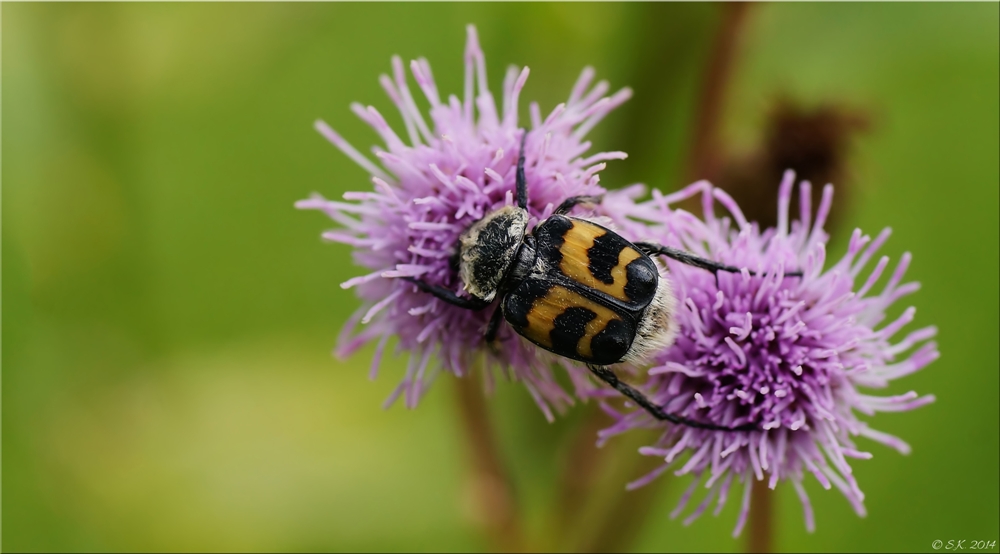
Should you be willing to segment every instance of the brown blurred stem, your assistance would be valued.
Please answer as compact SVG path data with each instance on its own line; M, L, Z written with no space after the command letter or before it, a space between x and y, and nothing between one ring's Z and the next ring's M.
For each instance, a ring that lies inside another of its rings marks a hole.
M692 178L712 178L718 173L723 156L719 134L726 96L731 80L740 42L750 8L748 3L737 2L720 4L720 18L711 44L696 103L692 142L686 170ZM602 511L603 517L596 520L598 526L579 546L579 551L596 552L614 552L627 550L638 535L649 514L651 506L667 485L668 479L663 478L634 491L617 493ZM567 483L559 506L569 512L562 515L561 536L565 536L566 525L578 525L585 515L580 505L573 505L582 492L592 487L597 471L610 466L608 453L595 453L587 463L577 469L580 481L572 491ZM595 411L588 415L588 421L583 424L571 450L578 451L592 447L592 435L588 432L596 426L601 414ZM635 477L646 474L663 463L658 458L636 457L633 452L629 454L635 460L628 465L630 474Z
M721 21L709 57L708 66L704 75L693 130L692 148L689 159L689 177L693 179L718 179L725 153L720 134L727 93L731 83L735 61L752 4L743 2L721 4L722 10ZM747 553L768 553L773 551L773 492L767 487L767 481L756 481L752 482L749 530L747 541Z
M561 474L555 518L556 548L561 551L590 552L619 552L628 550L640 532L650 505L667 485L667 480L658 480L638 490L629 492L624 490L623 479L632 479L645 474L659 466L663 460L635 455L636 445L630 443L623 437L604 448L597 448L596 442L597 431L609 425L610 419L595 404L589 404L584 419L575 430L566 453L565 468ZM638 444L647 444L644 437Z
M557 506L555 514L555 536L559 538L559 547L563 548L572 542L585 511L586 503L593 491L594 484L605 465L612 448L596 448L597 433L607 425L608 417L592 402L582 407L586 412L584 419L574 431L560 475L557 492Z
M750 553L768 553L773 552L773 497L774 491L770 490L766 480L754 480L752 484L751 497L751 508L749 516L749 530L746 551Z
M517 517L513 482L502 461L497 437L485 406L483 393L474 374L455 380L456 392L463 430L470 453L472 467L470 480L476 509L494 550L500 552L524 551L522 530Z
M751 6L750 2L727 2L719 5L721 10L720 22L709 53L706 70L703 76L693 126L692 146L689 154L688 175L691 179L712 179L717 176L723 156L719 134L726 96L731 80L741 38Z
M591 540L582 545L580 552L627 552L638 537L654 502L666 490L670 479L657 479L645 486L632 491L621 490L606 511L607 515L599 521L600 527ZM657 457L637 456L634 451L627 452L634 460L629 474L634 478L647 474L663 464L663 460Z

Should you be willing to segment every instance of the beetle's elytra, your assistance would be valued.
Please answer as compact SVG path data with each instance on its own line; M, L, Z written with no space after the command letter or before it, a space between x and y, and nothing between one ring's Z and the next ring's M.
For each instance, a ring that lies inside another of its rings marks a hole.
M556 215L542 222L533 232L536 248L535 271L503 297L502 307L505 318L517 332L532 342L559 355L584 362L604 365L616 363L626 358L638 332L639 324L657 292L659 277L653 261L616 233L587 220ZM660 317L665 320L670 316L668 311Z

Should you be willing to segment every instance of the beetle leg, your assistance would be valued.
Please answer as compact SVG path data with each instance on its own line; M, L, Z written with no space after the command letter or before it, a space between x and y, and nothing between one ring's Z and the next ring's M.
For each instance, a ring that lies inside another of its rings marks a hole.
M525 162L524 147L527 134L528 134L526 129L522 135L519 155L517 164L516 177L516 188L517 204L519 208L526 210L528 201L525 171L524 168Z
M659 420L701 429L725 431L748 431L756 429L756 425L751 423L733 427L726 427L697 421L664 412L662 408L656 405L636 389L618 379L617 375L609 367L586 364L593 374L610 385Z
M594 196L590 195L583 195L570 197L565 200L553 211L553 215L563 215L568 213L577 205L585 203L599 203L603 200L603 195L598 195Z
M409 277L400 278L415 285L422 291L429 293L439 299L457 307L472 310L481 310L491 303L477 298L470 298L460 297L452 291L440 286L432 285L423 281Z
M634 244L647 255L656 254L662 255L688 265L708 270L718 275L718 271L723 271L731 273L741 273L741 268L727 265L700 257L685 251L667 246L645 242L639 242ZM802 277L802 271L784 272L784 277ZM750 276L755 276L756 272L750 271Z
M501 306L498 306L491 316L484 335L484 339L487 344L491 346L495 345L495 343L503 315Z

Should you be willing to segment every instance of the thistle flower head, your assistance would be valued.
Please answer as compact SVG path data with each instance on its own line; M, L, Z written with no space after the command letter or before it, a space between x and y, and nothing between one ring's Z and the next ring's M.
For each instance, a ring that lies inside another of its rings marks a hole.
M811 221L810 183L802 183L800 220L789 223L789 207L794 177L789 171L780 185L778 227L761 230L746 220L731 197L703 181L675 194L634 205L617 204L621 217L654 222L645 229L651 239L744 269L741 274L713 273L671 262L671 274L681 305L677 312L680 333L674 345L660 353L649 372L648 395L668 412L696 420L730 427L752 422L759 430L750 432L717 432L681 426L666 427L657 444L640 450L641 454L665 458L665 465L629 486L640 487L676 463L678 476L690 473L697 477L673 514L680 515L700 482L710 490L684 523L699 517L715 498L722 508L734 479L744 483L742 506L734 535L739 533L747 518L751 479L766 480L772 489L785 478L795 487L804 507L807 529L815 528L811 507L801 483L809 473L825 488L837 487L860 515L864 515L863 497L847 459L872 457L854 444L854 437L863 436L907 454L909 447L902 440L875 430L856 416L913 409L933 401L933 395L920 397L914 392L890 397L866 395L859 388L884 388L893 380L919 370L938 357L934 327L919 329L898 340L899 331L915 318L912 306L894 321L886 322L886 310L901 298L919 289L917 283L901 283L911 257L905 253L880 293L871 292L890 261L883 256L867 274L863 273L889 235L888 228L873 240L856 229L844 257L826 269L826 235L823 228L832 200L832 186L825 186L815 221ZM616 413L617 423L602 433L604 438L637 427L660 426L643 411ZM704 218L669 208L672 203L701 194ZM716 202L730 214L720 218L714 215ZM802 276L785 275L801 270Z
M473 27L468 27L463 97L441 98L426 59L410 62L411 74L430 106L429 118L424 117L410 91L402 61L397 57L392 59L393 75L380 77L384 89L401 114L407 132L400 138L375 108L352 104L352 110L378 133L386 145L372 149L379 164L360 153L321 120L315 126L322 135L371 174L374 190L344 193L345 202L327 200L317 195L296 204L298 208L322 210L342 227L322 234L326 239L354 246L354 262L370 271L341 285L355 289L364 304L342 332L337 352L344 357L371 340L378 343L372 367L373 377L389 336L398 336L398 348L411 355L405 378L386 404L405 392L406 406L413 407L439 369L460 375L468 371L476 354L484 353L491 368L499 366L523 381L550 418L549 404L568 404L572 398L555 383L550 367L520 340L504 340L510 331L502 328L503 359L483 350L482 332L493 310L469 311L446 304L400 278L415 278L465 294L453 261L460 235L485 214L514 202L515 172L523 130L518 123L519 97L528 76L528 69L509 68L503 84L502 106L499 110L488 87L484 58ZM584 157L591 145L582 138L598 121L632 94L627 88L607 98L608 83L602 81L591 87L594 71L586 67L567 100L543 119L537 103L530 106L531 126L524 149L530 212L535 222L549 215L568 196L602 194L597 175L607 160L625 158L623 152L606 152ZM586 378L575 374L574 381L585 387Z

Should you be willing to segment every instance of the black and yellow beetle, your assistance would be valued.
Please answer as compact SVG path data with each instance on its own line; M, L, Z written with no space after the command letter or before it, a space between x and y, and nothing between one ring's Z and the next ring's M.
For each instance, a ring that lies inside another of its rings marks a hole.
M672 343L677 328L672 314L675 302L668 279L661 276L650 254L658 254L711 271L740 272L736 267L728 266L665 246L649 243L632 243L610 230L590 220L566 216L578 204L599 201L600 197L582 196L568 198L529 233L524 150L524 133L516 173L517 205L499 208L472 225L459 239L458 270L466 292L472 297L460 297L450 290L411 278L405 278L421 289L454 306L475 310L483 309L500 297L500 306L492 315L484 336L488 344L495 340L502 316L522 337L555 354L586 363L590 370L657 418L694 427L717 430L751 430L756 426L722 427L669 414L619 378L606 366L621 362L640 363ZM785 276L802 275L793 271Z

